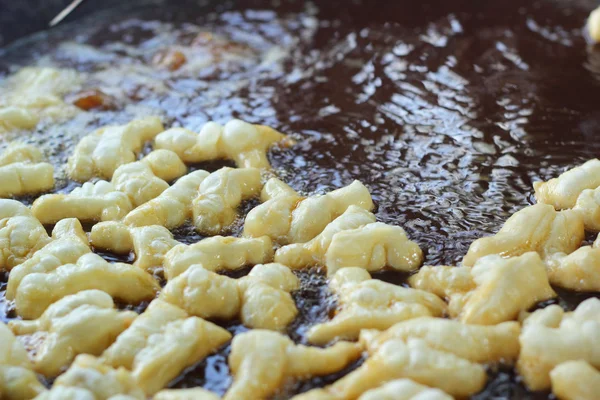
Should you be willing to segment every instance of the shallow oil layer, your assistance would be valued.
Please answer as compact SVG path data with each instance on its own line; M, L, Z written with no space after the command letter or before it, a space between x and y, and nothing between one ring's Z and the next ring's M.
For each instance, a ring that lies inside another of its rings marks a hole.
M309 5L291 1L272 3L256 1L199 6L186 1L186 6L142 7L73 25L13 47L0 57L0 69L4 75L16 64L38 63L76 68L87 75L86 88L101 87L115 96L117 109L80 114L73 120L54 126L41 126L35 133L20 137L43 144L57 166L61 166L80 136L105 123L126 121L136 115L157 113L168 123L197 129L209 119L224 122L233 117L272 126L298 139L297 147L271 153L271 161L277 173L294 188L305 193L321 193L359 179L373 191L379 220L400 225L424 248L427 264L456 264L474 239L495 232L514 211L531 203L531 182L551 177L598 154L600 143L595 139L600 126L600 51L586 44L581 31L594 0L551 1L509 0L503 2L451 1L427 1L365 2L330 1ZM315 273L302 274L303 288L294 296L302 313L288 333L300 343L309 324L326 318L334 305L325 290L325 278ZM174 380L172 387L202 386L223 394L230 382L226 347ZM510 369L491 370L489 387L475 399L511 399L548 398L548 393L528 394ZM198 54L210 62L191 70L167 71L150 65L155 53L175 45L192 46L199 46ZM336 380L343 373L291 385L277 399ZM588 297L560 290L557 302L569 310ZM174 232L180 241L191 242L200 239L186 226ZM406 277L386 272L377 277L401 285ZM199 43L194 41L203 31L218 35L220 39ZM128 65L117 75L105 72L117 65ZM230 322L227 328L238 333L245 328ZM230 233L239 235L240 223ZM220 165L197 166L214 170ZM65 192L72 185L64 180Z

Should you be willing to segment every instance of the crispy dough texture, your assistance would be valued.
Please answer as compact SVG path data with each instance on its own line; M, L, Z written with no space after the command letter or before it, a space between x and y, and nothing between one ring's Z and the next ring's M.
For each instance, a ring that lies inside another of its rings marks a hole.
M113 174L111 182L117 190L127 194L133 206L137 207L157 197L169 187L169 182L174 180L184 175L187 171L186 167L175 153L167 150L154 150L140 161L124 164L117 168Z
M193 163L221 159L233 160L239 168L270 168L267 152L275 143L284 141L286 136L267 126L249 124L240 120L235 119L222 126L214 122L208 122L202 128L199 134L183 128L172 128L158 135L155 140L155 148L173 150L185 163Z
M600 186L600 160L596 159L592 159L581 165L565 172L558 177L545 182L536 182L533 184L535 192L535 196L538 203L548 204L559 210L573 208L580 194L587 189L594 189Z
M426 317L421 317L397 323L383 332L363 330L360 338L371 353L387 341L393 339L401 339L405 341L412 338L423 339L429 347L442 351L449 352L467 360L478 363L494 363L501 362L510 364L517 359L520 348L519 344L520 324L514 321L501 323L497 325L488 326L464 324L458 321L440 318Z
M145 312L140 315L127 330L117 338L116 342L105 351L102 357L103 362L114 367L124 367L131 371L134 378L147 395L152 395L159 391L186 368L201 360L219 348L231 338L231 334L222 328L198 317L191 317L182 309L160 300L154 300Z
M357 266L370 271L376 271L388 268L393 270L406 272L415 270L422 264L423 254L419 246L408 238L404 230L400 227L377 222L354 229L342 231L334 235L325 256L325 265L330 276L341 268Z
M410 379L423 385L439 388L450 395L460 398L465 398L479 392L484 386L487 378L484 367L450 353L432 349L421 339L410 339L406 342L400 339L392 339L387 341L375 351L360 367L323 389L317 389L295 397L294 400L339 400L356 399L369 390L380 387L388 382L403 378Z
M27 353L22 344L18 341L10 330L4 323L0 323L0 392L2 395L2 399L13 400L28 400L45 391L44 387L37 379L37 377L32 370L32 366Z
M21 162L26 163L37 163L43 161L43 156L40 150L36 147L32 145L19 143L14 142L10 144L4 151L0 156L0 167L15 163Z
M35 194L52 189L54 185L53 168L51 164L47 163L28 164L22 163L15 163L0 168L0 180L2 183L0 190L0 197L22 196L29 194Z
M578 198L573 210L579 212L583 219L586 230L596 232L600 231L600 187L595 189L587 189L582 191Z
M35 127L39 121L39 117L33 112L23 107L8 106L6 107L0 107L0 133L7 130L18 129L31 129Z
M569 254L577 249L584 238L584 228L583 219L580 213L573 210L555 211L553 206L545 204L537 204L525 208L512 215L505 223L497 234L479 239L473 242L463 260L463 265L472 267L478 259L487 255L497 254L503 257L509 257L518 256L531 251L537 252L543 259L552 254L560 252Z
M593 298L583 301L573 312L566 313L556 304L534 312L524 321L520 338L521 350L517 364L517 368L528 388L535 391L549 389L551 385L551 371L556 367L564 362L578 360L585 361L597 368L600 367L600 342L599 338L600 328L600 300Z
M298 310L289 292L299 289L299 279L286 267L280 264L261 264L254 267L248 276L237 280L209 271L198 265L192 266L182 274L170 281L160 294L159 299L184 309L188 314L209 319L229 320L240 315L242 323L247 327L257 329L282 330L296 317Z
M10 329L17 335L30 335L40 332L44 333L43 339L36 349L36 354L34 358L34 368L37 372L49 377L57 376L63 369L69 365L78 354L86 354L99 355L115 340L118 335L128 327L138 314L131 311L120 312L116 310L112 298L106 293L96 290L87 290L65 297L48 307L39 319L27 321L23 320L14 320L9 322Z
M552 393L561 400L595 400L600 392L600 372L588 363L580 360L581 361L568 361L557 366L551 372Z
M475 289L477 286L472 276L472 269L468 267L440 266L423 266L419 271L408 279L410 286L433 293L442 298L449 300L455 295L462 295Z
M435 389L415 382L408 379L399 379L387 383L375 389L368 390L359 397L358 400L454 400L454 398L439 389Z
M114 185L102 180L95 183L86 182L80 187L74 189L70 194L46 194L35 200L32 206L32 214L44 224L53 224L65 218L76 218L83 222L93 222L119 220L132 210L133 206L127 194L116 189Z
M18 288L23 278L27 275L38 272L46 273L52 271L62 265L74 263L82 256L90 252L90 246L86 235L80 222L76 219L64 219L56 224L52 232L51 241L35 253L28 259L11 270L8 281L6 296L7 300L14 300Z
M268 398L278 390L288 379L306 379L310 377L326 375L340 370L360 356L361 348L358 344L339 342L332 346L325 349L294 344L287 336L275 332L263 330L253 330L235 336L232 342L232 348L229 358L229 365L234 377L233 383L222 399L227 400L250 400Z
M19 196L39 193L52 189L55 183L53 175L54 169L52 165L48 163L42 162L43 157L40 151L34 146L25 144L13 143L6 148L4 152L0 155L0 183L0 198L4 197Z
M449 300L449 308L450 316L458 319L462 322L470 324L493 325L503 322L517 319L519 313L526 310L539 302L556 296L549 284L545 266L537 253L529 252L517 257L503 258L497 255L491 255L479 259L473 268L463 267L424 267L416 274L409 278L409 283L416 288L433 292ZM508 297L505 293L512 293Z
M537 202L551 205L558 210L568 209L572 209L579 212L584 222L586 230L600 232L600 160L596 159L592 159L579 166L571 169L565 172L558 177L545 182L535 182L534 186ZM600 35L600 11L597 10L591 14L589 22L599 21L595 24Z
M33 217L29 208L19 202L14 200L0 199L0 270L10 270L32 257L35 252L44 247L51 240L48 235L45 229L37 219Z
M367 210L351 204L345 212L326 226L321 233L306 243L295 243L279 248L275 255L275 262L281 263L293 269L299 269L316 265L326 265L328 273L331 277L338 270L345 267L360 267L370 271L375 271L387 268L405 271L410 271L420 267L422 260L422 252L416 243L409 240L402 228L375 222L375 216Z
M198 232L205 235L214 235L219 234L233 223L237 215L237 209L243 201L257 196L262 187L260 170L256 168L246 168L236 169L224 167L206 177L201 183L197 195L192 202L193 222Z
M105 365L98 359L91 355L84 354L77 356L70 368L56 379L51 390L40 396L37 400L88 400L145 400L146 396L136 383L131 374L124 368L115 369Z
M551 254L545 261L550 282L554 285L576 291L583 292L596 292L600 291L600 240L598 237L594 242L592 246L583 246L570 254L560 253Z
M71 179L81 182L87 181L94 177L110 180L119 166L136 161L137 154L141 151L144 143L151 140L164 129L159 117L145 117L136 119L124 125L114 126L105 126L82 138L75 148L74 153L68 160L67 171Z
M180 243L174 239L172 234L167 228L157 225L138 227L131 227L119 222L108 221L94 225L90 235L90 240L93 246L98 249L109 251L119 254L128 254L133 251L135 255L135 260L133 264L147 271L151 272L155 269L162 266L165 254Z
M181 226L184 222L192 217L192 201L196 195L202 182L209 176L209 173L203 170L197 170L180 178L170 187L164 191L157 197L139 206L126 215L123 221L127 225L139 227L141 226L158 225L171 229Z
M200 241L191 245L179 244L165 254L164 261L165 276L169 281L184 272L192 265L198 264L210 271L227 270L235 270L247 265L267 263L273 260L273 248L271 240L267 237L255 238L243 238L215 236Z
M374 206L368 189L358 180L343 188L335 190L324 195L317 195L309 197L302 197L285 183L276 178L271 178L265 185L261 193L262 204L251 210L246 217L244 225L244 236L255 237L268 236L273 240L281 244L302 243L309 241L322 232L327 225L342 214L351 205L358 206L368 211L372 210Z
M136 304L142 301L152 299L159 289L159 285L153 277L138 267L122 263L109 263L96 254L90 253L82 256L73 264L61 265L49 272L37 272L26 275L22 280L16 291L15 302L17 314L26 319L39 318L46 309L53 303L66 296L83 290L96 289L104 291L113 297L126 303Z
M5 130L22 129L33 129L41 119L62 120L73 116L79 111L76 107L65 103L62 98L64 94L76 88L83 79L75 70L44 67L24 67L5 81L5 85L0 90L3 94L0 100L0 133Z
M362 329L371 329L384 330L401 321L426 316L441 316L445 313L446 305L440 298L433 294L424 291L397 286L371 278L368 272L361 268L345 268L338 271L329 284L330 288L338 297L338 309L332 320L312 326L307 334L309 342L322 345L337 339L357 339Z
M369 390L361 395L357 400L453 400L453 397L438 389L428 387L415 382L409 379L400 379L391 381L377 388Z
M378 387L366 391L357 398L357 400L454 400L454 398L439 389L433 388L414 382L413 380L403 378L390 381ZM339 397L325 389L314 389L291 398L294 400L348 400L345 398Z
M368 211L356 206L350 206L343 214L327 225L321 233L308 242L291 244L278 249L275 255L275 261L288 266L293 269L301 269L307 267L324 263L325 256L335 234L345 230L358 228L367 224L375 222L375 216Z

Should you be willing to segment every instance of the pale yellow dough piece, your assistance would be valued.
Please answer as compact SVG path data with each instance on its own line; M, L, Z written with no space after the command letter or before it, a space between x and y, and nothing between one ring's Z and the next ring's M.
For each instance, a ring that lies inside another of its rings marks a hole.
M198 170L184 176L178 180L170 187L164 191L157 197L136 208L128 214L123 221L126 225L135 226L161 225L169 229L173 229L182 225L184 222L192 217L192 201L197 194L200 186L204 179L208 177L209 173L203 170Z
M277 330L283 330L296 316L298 311L289 292L299 289L299 279L286 267L279 264L261 264L254 267L248 276L237 280L208 271L197 264L192 266L183 273L169 282L162 291L159 298L164 301L175 305L185 310L188 314L204 318L213 319L228 320L240 315L242 323L249 328Z
M150 167L155 176L167 182L171 182L187 174L187 168L183 162L176 153L172 152L173 151L158 149L160 150L154 150L144 157L141 161Z
M232 347L229 359L229 365L234 378L231 386L224 396L224 400L256 400L269 398L288 381L292 379L307 379L313 376L327 375L338 371L360 357L361 348L358 344L343 342L339 342L332 346L325 349L294 344L287 336L275 332L263 330L253 330L235 336L232 342Z
M157 393L153 398L153 400L218 400L221 398L214 393L204 389L200 388L192 388L190 389L171 389L163 390Z
M311 327L307 334L308 341L315 344L325 344L335 339L357 339L362 329L371 329L384 330L401 321L426 316L442 316L446 309L446 304L436 295L424 291L402 287L371 278L368 272L363 269L356 268L346 268L339 270L330 282L330 288L338 297L338 311L332 320Z
M133 377L147 395L152 395L164 388L170 381L176 377L186 368L201 360L219 348L231 338L231 334L224 329L216 325L197 317L191 317L182 309L160 300L154 300L145 312L140 315L127 330L122 333L113 344L104 352L102 359L105 363L114 367L122 366L132 371Z
M37 148L31 145L13 143L6 148L4 152L0 155L0 189L0 197L20 196L28 194L35 194L52 189L54 185L53 166L50 164L42 162L42 154Z
M133 206L137 207L157 197L169 187L169 182L183 176L187 171L186 167L176 154L167 150L155 150L139 161L121 165L114 173L111 182L117 190L127 194Z
M400 322L383 332L365 330L361 332L361 339L371 353L390 339L401 339L405 341L412 338L423 339L429 347L442 351L449 352L472 362L481 363L496 363L500 362L510 364L517 359L520 348L519 344L520 326L519 322L506 322L490 326L472 325L464 324L458 321L440 318L422 317Z
M53 271L60 266L77 262L78 259L85 254L90 253L90 246L86 235L80 222L76 219L64 219L56 224L52 232L51 241L39 250L30 258L11 270L8 281L6 296L7 300L14 300L18 288L24 277L32 273L45 273Z
M256 168L246 168L236 169L224 167L206 177L200 185L198 194L192 202L193 223L200 234L215 235L220 233L235 221L237 214L237 209L241 202L258 195L262 187L260 170Z
M423 257L422 252L416 243L410 241L402 228L376 222L373 214L362 208L351 204L343 214L327 225L321 233L308 242L291 244L278 249L275 255L275 261L289 266L294 269L302 268L314 265L326 265L329 277L333 275L338 270L345 267L361 267L368 271L376 271L386 268L404 271L410 271L420 267Z
M408 279L410 286L422 290L427 291L447 300L451 300L454 295L461 296L473 290L477 287L472 275L472 269L468 267L438 266L423 266L419 271Z
M29 208L20 202L16 200L0 199L0 221L3 221L12 217L23 216L32 216L31 212Z
M585 189L579 196L573 210L579 212L583 219L586 230L597 232L600 231L600 187L595 189Z
M343 231L334 235L325 255L325 265L330 276L340 269L347 267L361 267L368 271L377 271L387 268L399 271L412 271L421 266L423 259L423 253L417 244L409 239L401 227L389 225L377 222L359 228Z
M134 120L124 125L114 126L105 126L82 138L76 147L73 154L68 160L67 171L71 179L82 182L87 181L94 177L110 180L119 166L136 161L137 154L141 151L144 143L153 139L156 135L164 130L159 117L145 117Z
M193 265L180 275L169 281L158 298L186 310L190 315L211 319L209 318L228 320L238 315L241 307L241 297L236 280L207 270L198 265Z
M460 316L466 303L469 299L471 294L478 288L473 276L473 269L469 267L435 266L424 266L407 280L411 287L433 293L447 301L449 315L454 318Z
M291 188L277 178L271 178L265 185L261 194L261 199L264 203L249 211L244 224L244 236L254 237L267 236L281 244L302 243L309 241L322 232L327 225L342 214L351 205L358 206L368 211L372 210L374 206L369 191L361 182L357 181L343 188L335 190L324 195L319 195L308 197L302 197Z
M152 276L136 266L122 263L109 263L96 254L90 253L80 257L76 263L59 266L53 270L45 273L31 273L23 278L16 292L15 303L17 314L26 319L38 318L53 303L66 296L83 290L96 289L104 291L114 298L130 304L136 304L142 301L152 299L159 289L159 285Z
M519 321L521 322L523 327L531 325L541 325L554 328L558 328L566 312L560 307L556 305L552 305L541 309L536 310L532 313L528 312L522 312L519 317Z
M588 33L591 39L595 42L600 42L600 7L591 12L587 22L587 27Z
M45 246L51 240L42 224L37 219L32 216L30 209L16 200L0 199L0 270L10 270L27 260L37 251Z
M552 255L545 260L547 267L547 272L550 282L554 285L572 290L584 292L595 292L600 291L600 240L598 237L592 246L585 246L578 249L569 255L562 253L556 253Z
M344 213L327 225L321 233L308 242L291 244L278 249L275 256L275 261L288 266L293 269L301 269L307 267L324 263L327 251L333 239L336 234L345 230L349 230L359 228L365 225L375 222L375 216L370 212L360 207L350 205Z
M583 220L579 212L573 210L555 211L553 206L545 204L537 204L525 208L512 215L496 235L479 239L472 243L463 261L464 266L472 266L479 258L492 254L497 254L503 257L518 256L531 251L537 252L543 259L554 253L560 252L568 254L576 250L584 238L584 227Z
M482 390L486 382L486 373L484 367L450 353L433 349L420 339L410 339L406 342L400 339L390 339L382 345L358 368L324 389L318 389L295 397L294 400L353 400L358 398L364 393L371 389L377 388L388 382L403 378L407 378L421 384L440 389L452 396L459 398L466 398Z
M293 269L300 269L316 265L323 265L325 261L325 256L330 245L334 235L344 230L357 228L375 222L375 216L368 211L362 208L354 206L350 206L344 213L328 224L322 232L306 243L296 243L281 247L275 254L275 262L285 265Z
M15 142L10 144L4 151L0 156L0 167L15 163L21 162L26 163L37 163L43 161L43 156L39 149L33 145L18 143Z
M60 387L54 387L49 391L43 393L34 399L37 400L95 400L99 399L114 400L136 400L140 397L119 394L108 397L99 397L89 390L77 387L58 386Z
M545 182L536 182L533 184L535 191L535 195L537 202L551 205L558 210L569 209L574 207L579 196L585 189L594 189L600 186L600 160L596 159L592 159L581 165L571 169L563 173L558 177Z
M408 279L411 286L424 290L429 290L449 300L449 308L450 316L457 318L461 321L469 324L492 325L516 319L521 311L526 310L539 302L556 296L548 281L545 266L537 253L529 252L517 257L503 258L497 255L486 256L478 260L473 268L455 266L456 272L450 267L426 267ZM472 283L467 279L470 272Z
M235 119L222 126L214 122L208 122L202 128L199 134L183 128L172 128L158 135L155 140L155 148L173 150L186 164L219 159L226 159L233 160L239 168L271 168L266 153L273 144L284 140L286 136L267 126L251 124Z
M33 112L26 109L27 108L12 106L5 107L0 107L0 133L1 133L7 130L18 129L31 129L35 127L39 121L39 117Z
M560 175L558 178L552 179L547 182L536 182L534 185L538 202L552 205L557 209L572 209L579 212L583 219L584 223L586 229L592 231L600 231L600 161L597 159L593 159ZM597 12L598 16L600 17L600 12Z
M99 355L115 340L118 335L128 327L137 316L136 312L128 311L120 312L116 310L112 298L106 293L96 290L87 290L65 297L48 307L39 319L30 321L18 320L9 321L9 326L16 335L31 335L37 332L44 333L43 338L36 349L34 360L34 369L47 377L57 376L63 369L69 365L78 354L86 354Z
M174 247L180 243L173 238L172 233L166 228L158 225L138 227L130 227L119 222L109 221L94 225L90 235L90 240L94 248L110 251L119 254L127 254L133 251L135 255L135 262L132 264L150 272L155 269L162 266L165 254Z
M597 399L600 392L600 372L585 361L568 361L557 366L551 372L552 393L560 400L593 400Z
M502 322L516 319L520 311L528 309L539 302L555 297L555 292L550 287L543 262L536 253L530 252L520 256L506 259L493 255L480 259L472 269L472 275L477 288L467 294L459 318L463 322L472 324L493 325Z
M4 323L0 323L0 395L3 400L28 400L45 391L44 387L38 380L36 375L32 370L32 366L27 353L22 344L18 341L10 330Z
M271 240L267 237L255 238L241 238L216 236L204 239L192 245L181 244L168 251L164 258L165 277L170 280L185 272L191 265L198 264L210 271L216 271L224 269L229 270L238 269L247 265L267 263L273 260L273 248Z
M517 366L519 372L528 388L534 391L549 389L551 385L550 373L557 366L568 361L584 360L596 368L600 367L600 300L593 298L583 301L573 312L565 313L557 304L533 312L524 322L520 338L521 350Z
M59 120L72 117L78 112L77 107L64 103L62 96L68 92L75 90L82 81L82 76L74 70L43 67L26 67L21 69L15 74L7 79L5 87L1 88L3 95L0 99L0 131L16 129L33 129L41 119L47 118L53 120Z
M0 168L0 181L2 184L0 187L0 197L20 196L30 194L34 194L50 190L54 187L53 168L51 164L45 163L30 164L22 163L15 163Z
M124 368L114 369L100 362L100 360L90 355L78 355L69 369L56 379L51 390L37 397L35 400L146 400L146 396L136 383L131 374Z
M422 385L409 379L398 379L386 383L378 387L368 390L357 398L357 400L454 400L454 398L441 390ZM302 394L292 397L292 400L347 400L347 399L337 396L326 389L314 389Z
M428 387L415 382L409 379L398 379L387 383L378 388L369 390L360 396L357 400L453 400L453 397L438 389Z
M102 180L95 183L85 183L68 194L50 194L44 195L35 200L32 206L33 215L44 224L52 224L66 218L76 218L83 222L93 222L119 220L132 210L132 204L127 194L117 190L114 185Z

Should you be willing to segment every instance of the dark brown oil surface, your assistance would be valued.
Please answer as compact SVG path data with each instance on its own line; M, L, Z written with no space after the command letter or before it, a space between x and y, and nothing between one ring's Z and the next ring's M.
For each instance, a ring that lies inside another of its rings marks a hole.
M212 65L186 76L161 70L148 75L168 88L166 93L156 93L146 85L125 77L119 84L127 94L117 100L118 110L96 111L56 127L42 127L25 139L43 144L57 165L64 163L77 138L63 133L77 131L80 136L105 123L128 121L140 105L163 116L167 125L179 125L196 130L209 119L224 122L234 117L271 126L298 139L298 146L270 154L271 162L279 175L294 188L305 193L322 193L360 179L373 192L379 221L402 226L426 253L426 264L456 264L474 239L494 233L511 214L532 202L532 181L550 178L600 153L600 50L587 45L582 34L586 17L598 2L569 0L443 1L325 1L312 5L283 0L275 2L247 2L197 6L197 2L132 8L92 18L12 46L0 58L4 75L16 64L36 63L46 53L45 64L76 68L92 74L123 64L148 65L154 53L175 43L189 46L199 27L228 39L245 54L242 60ZM288 333L300 343L308 326L326 318L334 305L327 293L325 278L315 273L302 273L303 287L295 296L301 314ZM172 383L173 387L203 386L222 394L230 383L226 348L193 367ZM549 394L528 394L510 368L490 369L490 384L476 399L546 399ZM332 382L343 374L291 384L275 398L287 398L292 394ZM559 304L570 309L589 296L560 291ZM185 243L198 240L184 227L175 233ZM405 277L387 272L377 277L401 284ZM65 40L90 45L87 51L59 44ZM232 333L245 330L239 323L228 324ZM105 82L90 80L85 86L101 87ZM231 46L217 51L231 52ZM231 233L239 234L240 224Z

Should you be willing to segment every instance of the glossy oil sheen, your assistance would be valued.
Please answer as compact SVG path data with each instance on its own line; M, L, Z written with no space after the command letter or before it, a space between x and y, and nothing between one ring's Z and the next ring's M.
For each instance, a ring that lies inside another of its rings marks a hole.
M155 52L174 43L188 45L199 29L228 37L245 56L234 62L209 66L187 77L161 70L149 73L152 79L167 86L168 92L160 94L125 77L120 84L127 90L118 110L95 112L93 118L81 116L60 126L39 129L28 140L44 145L56 164L63 164L79 137L102 124L127 121L140 106L163 116L168 125L179 125L196 130L209 119L224 122L233 117L271 126L296 138L299 144L292 149L272 152L269 159L280 177L304 194L322 193L360 179L373 192L379 221L402 226L425 252L427 265L457 264L474 239L494 233L511 214L532 202L532 181L544 180L599 154L600 110L600 50L587 45L582 34L586 18L595 1L544 1L510 0L501 2L481 1L352 1L305 5L300 2L246 2L198 6L197 2L159 7L154 5L105 14L14 45L1 57L5 74L13 64L37 63L41 54L51 54L42 62L94 72L122 63L147 64ZM325 278L314 271L302 274L303 288L295 296L301 314L288 333L300 343L308 326L327 317L335 305L327 294ZM187 371L171 385L175 387L203 386L222 394L230 383L225 348ZM548 399L548 393L528 394L510 369L491 370L489 386L475 399ZM291 385L275 397L285 399L292 394L332 382L361 362L341 373ZM588 296L560 291L559 303L570 310ZM176 230L177 238L188 243L199 239L189 227ZM386 273L376 277L402 285L406 276ZM82 48L58 44L66 40L93 46ZM239 323L227 324L232 333L245 330ZM239 235L241 219L231 231ZM199 165L214 171L217 165Z

